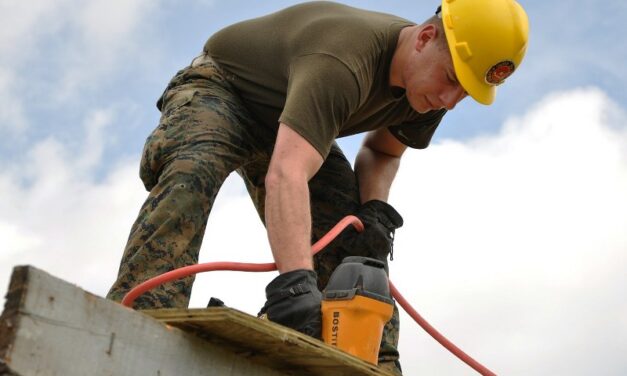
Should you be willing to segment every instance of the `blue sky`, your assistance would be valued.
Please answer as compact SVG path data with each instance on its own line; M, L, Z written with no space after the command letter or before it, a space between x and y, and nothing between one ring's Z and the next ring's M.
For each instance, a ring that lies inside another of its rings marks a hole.
M124 155L134 155L142 146L144 137L159 118L154 103L171 76L199 52L208 36L221 27L237 21L276 10L296 2L284 1L248 2L190 1L183 5L171 1L151 2L142 1L101 3L90 1L77 6L70 1L30 2L26 5L5 5L2 45L0 86L3 90L3 111L0 128L6 135L0 142L2 161L14 161L29 144L52 135L76 150L84 133L84 123L94 108L108 108L114 113L108 132L111 136L103 152L108 160ZM627 46L616 39L626 30L622 20L627 12L625 2L614 1L600 6L594 1L579 0L566 4L558 2L529 1L521 3L527 8L531 22L530 46L526 60L514 78L499 90L498 101L491 107L481 106L467 99L449 116L435 137L462 138L496 130L509 114L521 112L548 92L584 86L602 87L616 102L626 103L625 85L627 74L621 64L627 56ZM430 15L436 5L426 2L391 1L381 5L373 1L352 1L347 4L394 13L418 22Z
M407 153L390 199L404 216L407 224L397 233L397 264L392 264L392 277L419 310L462 348L502 373L513 375L617 375L626 373L627 325L626 280L620 267L627 263L627 122L627 45L620 39L627 34L627 2L578 0L568 2L520 1L529 14L531 35L527 57L518 71L498 91L496 103L488 107L466 100L446 116L429 149ZM153 105L172 75L198 54L209 35L223 26L298 3L294 1L121 1L31 0L27 2L0 1L0 292L4 291L13 264L33 264L103 296L114 277L127 233L145 196L137 174L139 157L146 136L157 124L159 113ZM271 256L261 227L238 179L229 179L221 192L209 224L201 256L203 261L231 259L266 261ZM407 374L465 375L471 373L405 318L401 343ZM217 275L198 278L192 302L201 307L211 293L252 314L262 303L262 286L255 297L243 297L243 283L265 284L272 276ZM432 15L437 3L401 1L353 1L345 4L393 13L418 22ZM361 139L357 136L340 141L352 159ZM235 223L248 230L246 240L233 230ZM215 285L230 287L216 292Z

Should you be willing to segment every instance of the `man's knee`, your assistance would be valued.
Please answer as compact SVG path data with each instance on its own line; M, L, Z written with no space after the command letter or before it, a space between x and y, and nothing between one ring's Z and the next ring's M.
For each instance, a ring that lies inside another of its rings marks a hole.
M185 216L202 214L208 209L209 201L207 197L207 181L203 181L199 176L183 172L177 172L167 176L167 178L161 180L155 189L151 205L154 209L161 207L169 212L166 213L171 217Z

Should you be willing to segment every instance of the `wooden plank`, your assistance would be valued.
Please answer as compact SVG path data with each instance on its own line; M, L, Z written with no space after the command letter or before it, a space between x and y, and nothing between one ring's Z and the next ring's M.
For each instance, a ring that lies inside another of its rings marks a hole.
M205 309L166 309L141 311L163 322L190 332L213 343L229 349L241 356L283 371L287 374L323 376L359 376L392 375L378 367L303 334L266 320L262 320L237 310L221 307L213 307Z
M14 269L4 310L0 318L0 375L21 376L139 376L143 375L160 376L228 375L235 376L280 376L284 374L193 335L159 322L148 316L96 296L33 267L21 266Z

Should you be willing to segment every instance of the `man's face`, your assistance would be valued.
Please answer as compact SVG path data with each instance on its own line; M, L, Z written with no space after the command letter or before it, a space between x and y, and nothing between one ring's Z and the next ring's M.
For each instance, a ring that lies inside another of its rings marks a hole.
M404 72L404 80L407 98L412 108L419 113L445 108L449 110L453 109L457 103L467 96L467 94L457 80L449 50L445 45L439 45L447 42L439 41L434 37L420 32L415 47L410 56Z

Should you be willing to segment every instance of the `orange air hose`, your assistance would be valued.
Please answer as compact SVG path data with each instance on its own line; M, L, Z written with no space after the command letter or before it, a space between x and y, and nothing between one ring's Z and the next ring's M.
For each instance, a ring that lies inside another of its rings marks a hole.
M130 307L137 297L150 290L164 283L199 273L204 272L222 270L257 272L266 272L276 270L277 268L275 263L249 263L227 262L210 262L182 267L165 273L148 280L135 287L126 294L122 301L123 305ZM358 232L363 231L364 227L361 221L355 216L349 215L336 224L333 228L312 246L312 255L316 254L337 237L342 230L351 224L355 227Z
M228 262L208 262L179 268L152 278L135 287L126 294L121 303L130 308L134 301L142 294L164 283L199 273L204 272L221 270L259 272L266 272L276 270L276 263L250 263ZM441 334L432 326L415 310L390 281L389 284L392 295L403 309L430 335L448 350L483 376L497 376L491 371L464 352ZM356 216L348 215L339 222L326 234L312 246L312 255L318 253L340 234L348 225L352 225L359 232L364 231L364 225Z
M402 308L413 318L415 322L444 347L465 363L482 375L487 376L496 376L496 374L491 371L463 351L445 337L426 321L409 303L400 293L393 284L392 281L389 281L390 289L392 295Z

